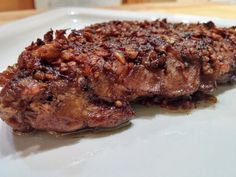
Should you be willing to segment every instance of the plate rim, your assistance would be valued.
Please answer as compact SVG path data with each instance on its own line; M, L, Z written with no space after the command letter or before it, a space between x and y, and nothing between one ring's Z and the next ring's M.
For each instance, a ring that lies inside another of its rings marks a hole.
M176 22L185 22L189 23L193 22L203 22L212 21L218 26L235 26L236 24L236 20L232 19L216 17L204 16L200 16L181 14L175 14L159 12L136 12L124 10L120 10L102 9L96 8L74 7L61 7L63 8L58 8L54 9L34 15L20 19L17 20L0 26L0 36L8 34L10 34L15 31L15 27L17 26L17 31L21 31L33 25L37 25L46 23L47 22L64 16L68 16L73 17L73 16L81 14L98 15L108 16L112 14L113 17L116 16L120 18L123 17L134 17L138 19L143 19L151 20L167 18L169 20L167 21Z

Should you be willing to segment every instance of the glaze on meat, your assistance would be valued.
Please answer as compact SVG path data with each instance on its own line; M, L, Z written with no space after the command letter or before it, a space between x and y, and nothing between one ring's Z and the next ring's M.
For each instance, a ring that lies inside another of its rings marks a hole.
M19 57L17 63L0 74L0 83L2 87L0 95L0 117L17 131L29 131L34 129L59 132L70 132L86 128L98 128L115 127L129 120L134 113L129 103L142 99L153 98L164 101L171 100L180 100L185 97L190 97L200 93L212 93L216 88L218 84L231 82L235 81L236 39L236 31L234 27L228 28L218 28L211 22L200 24L169 23L165 20L139 22L135 21L114 21L92 25L80 30L73 30L66 36L66 30L49 31L44 36L44 40L38 39L25 49Z

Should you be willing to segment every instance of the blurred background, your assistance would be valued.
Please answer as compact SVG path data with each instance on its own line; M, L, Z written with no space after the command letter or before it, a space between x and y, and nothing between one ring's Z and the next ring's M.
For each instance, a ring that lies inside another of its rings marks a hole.
M0 0L0 11L20 10L27 9L40 9L38 10L50 9L58 7L69 6L91 7L100 6L108 6L124 4L144 3L153 2L184 2L182 3L191 2L196 2L196 0ZM231 4L235 3L236 5L236 0L197 0L198 3L214 2L229 3Z

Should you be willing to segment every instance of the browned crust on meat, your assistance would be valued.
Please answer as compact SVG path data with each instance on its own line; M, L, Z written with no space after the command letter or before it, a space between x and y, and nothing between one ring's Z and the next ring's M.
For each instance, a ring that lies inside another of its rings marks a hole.
M190 97L197 93L210 93L215 90L218 83L225 83L235 80L236 38L235 28L218 28L211 22L200 24L169 23L165 20L139 22L135 21L114 21L92 25L80 30L73 30L66 36L66 30L59 30L55 32L51 31L45 34L43 40L39 39L26 48L19 57L17 64L9 68L0 74L0 84L3 88L0 94L0 117L16 130L25 131L36 129L60 132L69 132L90 127L113 127L129 120L133 113L129 103L140 99L153 97L161 99L163 103L169 100L177 100Z

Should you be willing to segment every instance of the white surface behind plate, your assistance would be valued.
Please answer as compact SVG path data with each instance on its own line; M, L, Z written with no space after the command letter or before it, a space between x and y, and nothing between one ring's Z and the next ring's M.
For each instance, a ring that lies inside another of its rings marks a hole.
M64 176L95 177L191 177L236 177L236 119L235 115L236 111L235 107L236 103L236 88L228 86L221 89L217 94L219 102L215 105L197 109L189 113L173 113L154 107L147 108L140 106L136 107L136 119L132 120L132 126L124 130L111 133L106 133L94 135L89 134L83 137L70 136L57 138L43 133L34 135L18 136L13 135L10 128L0 121L0 177L25 177L29 176L41 177L45 176L56 177ZM6 66L14 63L18 55L22 50L26 46L33 40L41 36L51 28L55 29L64 28L79 28L92 23L116 19L150 19L167 17L173 21L183 20L184 21L205 21L210 18L193 17L189 16L173 16L165 14L138 14L134 13L71 8L57 10L8 25L4 26L0 28L0 44L1 62L0 69L3 70ZM214 19L218 25L236 25L235 21L231 21Z

